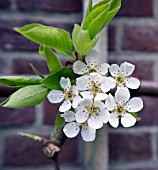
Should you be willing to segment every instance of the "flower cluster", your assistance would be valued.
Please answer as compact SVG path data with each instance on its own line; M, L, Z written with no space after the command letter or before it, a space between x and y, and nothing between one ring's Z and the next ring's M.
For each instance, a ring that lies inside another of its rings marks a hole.
M51 103L57 103L62 102L61 106L59 107L59 111L63 113L61 115L65 120L66 123L63 129L64 132L67 137L72 138L78 135L81 130L81 135L84 141L94 141L96 134L96 130L101 128L103 124L109 122L112 127L117 128L119 124L119 119L123 127L129 127L134 126L137 120L137 116L136 112L140 111L143 107L143 103L142 99L138 97L130 98L130 94L129 89L137 89L140 85L140 81L134 77L130 77L136 67L132 64L125 62L120 65L120 67L116 64L109 65L109 64L100 62L98 54L96 51L93 51L87 55L84 62L79 60L74 63L73 66L74 73L78 74L79 76L76 80L76 85L71 85L70 79L62 77L60 81L60 84L64 91L53 90L48 94L48 98ZM110 93L111 89L116 89L114 96ZM110 76L107 74L110 73Z

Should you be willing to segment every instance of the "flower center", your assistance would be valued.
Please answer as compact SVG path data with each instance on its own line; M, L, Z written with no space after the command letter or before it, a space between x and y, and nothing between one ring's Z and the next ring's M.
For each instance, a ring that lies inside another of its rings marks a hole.
M97 84L92 81L91 84L92 85L91 92L92 92L94 97L95 97L97 93L101 93L102 91L100 87L101 87L101 84Z
M88 71L89 75L91 73L97 72L97 68L95 67L93 67L87 66Z
M119 116L121 117L125 111L124 106L125 105L118 105L116 109L113 111L116 112L118 115Z
M98 112L99 112L100 108L95 106L94 103L90 106L87 106L86 108L89 113L89 117L90 116L95 114L96 116Z
M66 91L64 92L65 96L65 99L71 101L72 101L75 96L75 93L74 95L72 89L68 90L70 91Z
M115 77L115 78L117 82L118 87L120 84L124 84L126 79L126 77L120 74L119 76Z

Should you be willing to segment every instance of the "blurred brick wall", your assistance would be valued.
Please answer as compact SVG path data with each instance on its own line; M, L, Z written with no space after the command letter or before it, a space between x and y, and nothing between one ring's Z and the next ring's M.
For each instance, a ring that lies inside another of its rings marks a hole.
M136 69L134 75L135 76L142 80L158 81L158 0L122 0L122 8L117 16L110 24L108 33L109 37L109 63L117 63L119 64L124 61L128 61L136 65ZM116 129L109 128L109 140L110 170L158 170L158 108L157 110L158 102L158 98L155 97L143 96L144 104L144 109L140 113L141 121L135 127L127 129L120 128Z
M72 31L74 22L80 23L82 16L82 5L81 0L9 0L0 0L0 74L34 74L29 65L30 62L43 73L47 74L48 70L45 62L41 56L37 54L38 49L38 45L24 38L13 31L12 27L19 27L29 23L36 22L63 28L70 32ZM158 4L158 0L123 0L122 8L117 16L112 22L109 27L109 63L120 63L123 61L129 61L136 65L136 70L134 75L142 80L147 80L158 81ZM40 105L18 110L0 108L0 169L3 170L48 170L52 169L51 162L44 157L40 149L41 146L35 142L16 136L19 131L38 134L49 135L53 127L57 106L51 104L46 101ZM158 98L143 96L145 108L140 114L141 120L136 127L128 129L119 128L115 129L109 128L109 140L110 170L158 170L158 144L158 113L157 108L158 102ZM82 163L82 156L81 154L82 146L79 138L68 140L62 148L62 153L60 157L60 161L64 169L70 170L71 169L78 170Z
M23 75L32 75L35 73L30 69L29 63L32 63L38 70L44 74L48 73L47 65L43 57L38 54L38 45L26 39L14 31L12 27L20 27L30 23L41 23L64 29L71 33L73 28L74 23L80 23L82 18L82 0L67 0L69 1L61 0L0 0L0 75L20 74ZM52 169L52 162L44 156L41 150L41 145L40 145L33 141L28 140L17 135L18 131L44 135L49 135L53 129L55 115L57 112L57 106L49 103L46 101L40 105L23 109L16 110L14 109L8 109L0 108L0 170L19 170L23 169L32 170L38 169L39 170L48 170ZM62 148L62 152L60 155L60 162L63 168L69 170L72 168L78 170L78 166L81 162L81 156L79 152L79 139L66 140L67 141ZM0 98L0 102L4 100L4 98Z

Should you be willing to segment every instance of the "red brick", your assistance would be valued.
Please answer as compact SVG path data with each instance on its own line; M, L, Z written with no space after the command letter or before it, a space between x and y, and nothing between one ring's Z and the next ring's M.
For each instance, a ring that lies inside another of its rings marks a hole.
M43 10L50 11L67 12L81 12L82 10L82 0L67 0L69 1L61 0L44 0L46 1L40 0L18 0L17 5L18 5L18 9L25 10Z
M32 22L38 23L45 24L43 25L48 25L59 28L67 30L68 32L72 32L73 26L73 24L69 24L59 23L58 24L54 23L49 24L47 23L41 23L41 21L37 21L25 20L21 22L19 21L10 21L0 20L1 23L0 28L0 48L6 50L17 50L21 51L25 50L26 51L38 51L39 44L38 46L38 44L31 41L27 39L21 35L17 33L12 29L15 27L21 27L27 24L34 23Z
M154 11L153 6L153 1L151 0L130 0L132 1L127 0L123 0L122 2L122 6L120 12L119 10L118 16L136 17L144 17L153 16L153 12L154 14L153 9Z
M0 126L2 127L13 126L20 125L24 125L29 123L33 123L35 119L35 108L33 107L29 107L22 109L12 109L4 108L0 107ZM3 101L1 97L0 102L4 101L4 98Z
M132 76L137 78L141 80L153 80L153 69L154 65L153 61L132 61L124 60L126 61L135 65L136 68L135 69L134 74L133 72ZM110 60L110 62L109 60L110 64L116 63L114 64L119 64L119 65L125 61L123 60L118 60L119 59L115 60Z
M133 161L141 161L151 159L152 154L151 151L151 135L149 134L143 134L141 133L137 135L138 134L123 134L119 133L113 134L112 132L109 137L109 147L110 161L120 162ZM127 130L128 132L128 129Z
M44 124L49 124L54 125L57 113L58 113L58 109L60 105L61 104L54 104L50 103L47 99L44 103Z
M29 74L33 75L35 74L31 67L30 67L29 63L33 64L42 74L46 74L49 73L47 65L45 60L40 60L42 59L36 60L37 59L32 60L26 59L14 59L13 62L13 73L16 74Z
M10 136L12 137L7 137L5 143L5 147L4 164L2 165L7 166L18 167L25 166L29 166L34 165L39 166L48 164L52 164L51 160L48 159L42 152L41 147L42 147L40 143L24 138L16 136ZM77 140L73 139L69 140L68 139L62 147L59 155L59 159L60 163L73 163L73 164L77 161L78 155L78 147Z
M7 8L10 6L10 0L0 0L0 8L4 8L2 9Z
M126 25L123 30L122 45L122 49L126 50L139 51L143 51L154 52L158 51L158 37L157 39L158 31L158 27L156 26L139 26L141 25L132 26Z
M144 103L144 107L142 111L140 111L139 116L141 119L142 120L137 123L139 125L157 125L158 123L157 109L158 103L158 98L156 97L144 97L146 96L142 97L141 95L141 99L142 98Z
M108 29L108 47L110 51L111 51L115 50L116 36L115 30L116 32L116 30L114 26L109 26Z

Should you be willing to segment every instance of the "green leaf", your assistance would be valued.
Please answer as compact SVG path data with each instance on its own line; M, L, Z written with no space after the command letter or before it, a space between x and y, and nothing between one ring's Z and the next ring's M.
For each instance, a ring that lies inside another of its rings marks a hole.
M0 84L4 85L5 86L16 88L18 88L27 86L32 85L36 85L41 84L40 81L40 79L28 77L16 76L3 76L5 77L0 77Z
M70 37L69 33L64 30L57 28L56 28L49 26L45 26L41 24L30 24L20 28L15 28L15 32L16 31L25 37L33 41L42 45L49 46L47 47L53 48L59 53L63 55L68 56L72 58L72 41Z
M42 85L33 85L29 86L22 88L18 90L9 97L6 101L1 104L1 106L9 108L13 108L17 109L22 108L29 106L31 106L39 104L47 97L47 95L49 92L48 88Z
M109 7L109 2L108 4L104 4L93 10L87 17L82 26L83 31L84 30L87 30L92 22L95 20L96 20L97 17L102 14L103 12L104 14L104 18L105 16L107 12L107 11ZM104 12L106 12L105 14Z
M75 49L79 55L79 59L82 60L83 60L83 57L89 53L94 47L96 44L98 40L98 38L97 38L93 40L91 40L89 36L89 32L86 30L82 30L80 26L76 24L75 25L72 35L72 38Z
M134 118L138 121L140 121L140 118L137 113L133 112L129 112L129 114L130 114L134 117L136 117Z
M51 73L55 73L56 72L62 68L62 64L61 63L57 57L54 53L50 48L43 45L41 45L39 49L39 53L45 57L46 59L49 70Z
M65 67L55 73L50 75L40 82L49 88L52 89L58 90L62 90L61 86L60 85L60 81L61 77L70 78L71 81L76 79L77 75L71 71L69 71L69 67Z
M87 9L85 14L85 18L89 15L92 9L92 2L93 4L92 0L89 0Z
M30 62L29 64L32 69L37 75L43 79L46 78L33 66Z
M118 11L120 9L121 5L121 0L105 0L100 2L93 7L91 12L87 17L83 24L82 23L82 28L83 30L87 30L89 31L89 35L92 40L107 24L111 21Z
M55 130L57 131L61 129L65 123L65 122L64 118L59 115L62 113L58 112L55 122Z

